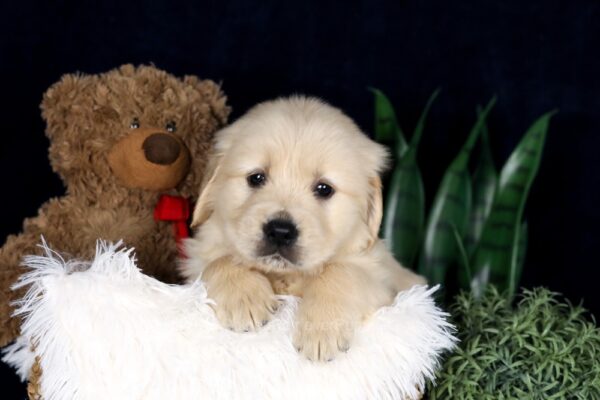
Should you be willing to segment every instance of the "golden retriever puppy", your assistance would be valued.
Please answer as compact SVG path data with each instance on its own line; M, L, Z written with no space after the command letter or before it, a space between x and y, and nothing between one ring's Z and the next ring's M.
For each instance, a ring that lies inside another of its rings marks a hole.
M218 133L207 176L194 212L192 226L197 228L194 238L186 242L187 259L182 266L182 272L190 281L200 277L205 282L210 298L214 299L216 315L223 325L238 332L255 330L267 323L277 308L276 294L290 294L303 297L297 314L293 341L297 349L311 360L332 360L338 352L349 350L355 328L378 308L391 302L397 292L425 282L423 278L400 266L377 236L382 216L381 184L379 174L386 165L387 155L385 148L371 140L341 111L314 98L292 97L259 104L238 120Z

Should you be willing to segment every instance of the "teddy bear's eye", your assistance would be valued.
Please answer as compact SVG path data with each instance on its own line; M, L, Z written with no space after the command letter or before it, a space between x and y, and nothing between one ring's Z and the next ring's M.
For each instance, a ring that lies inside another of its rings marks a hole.
M166 125L166 129L168 132L172 132L172 133L176 131L176 123L173 121L169 121Z
M130 126L131 129L138 129L140 127L140 123L138 118L134 118L131 123Z

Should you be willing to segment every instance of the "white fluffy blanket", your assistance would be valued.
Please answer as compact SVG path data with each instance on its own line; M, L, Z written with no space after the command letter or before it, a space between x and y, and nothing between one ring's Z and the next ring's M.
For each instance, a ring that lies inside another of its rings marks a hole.
M93 262L66 261L48 248L44 257L29 256L25 262L32 270L20 280L20 285L32 285L27 295L19 304L18 313L25 317L21 339L5 351L4 360L16 367L25 379L35 356L39 356L43 373L41 383L44 399L300 399L408 399L417 398L427 379L433 379L440 354L454 346L453 328L446 320L447 315L436 307L431 296L436 288L417 287L399 294L392 306L380 309L357 333L351 350L329 363L313 363L300 357L292 346L290 337L298 299L291 297L282 297L285 304L274 319L257 333L235 333L221 327L214 316L202 282L186 286L167 285L142 274L137 268L131 250L119 250L117 245L107 245L100 243Z

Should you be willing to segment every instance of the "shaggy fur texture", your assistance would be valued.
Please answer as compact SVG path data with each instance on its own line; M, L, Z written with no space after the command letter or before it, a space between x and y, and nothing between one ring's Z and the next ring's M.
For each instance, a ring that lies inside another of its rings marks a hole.
M66 187L66 196L50 200L41 207L37 217L26 219L22 234L9 236L0 253L0 347L17 337L20 322L10 316L13 310L9 303L24 293L11 292L10 287L25 270L20 266L23 255L36 253L41 234L52 247L74 257L88 258L92 256L95 241L99 238L110 240L123 240L128 245L136 248L140 266L144 272L166 282L178 281L175 262L177 251L171 223L153 221L153 209L161 192L129 187L111 171L107 157L114 145L132 133L131 124L136 117L139 122L139 129L151 129L176 136L185 146L191 157L191 164L175 187L165 193L195 198L201 181L213 133L226 122L229 111L220 87L211 81L189 76L180 79L151 66L126 66L98 75L67 74L45 93L41 107L47 126L46 134L50 140L49 158L54 171L60 175ZM166 129L169 122L176 122L176 132L171 132Z
M255 107L234 123L216 134L215 152L209 164L210 170L195 209L192 224L199 227L194 238L186 240L186 259L181 271L192 281L201 275L215 304L216 315L224 325L238 331L258 330L267 323L276 308L275 294L291 294L303 297L297 316L294 344L310 360L329 361L352 346L354 332L376 309L391 302L398 292L426 282L424 278L401 266L378 238L382 209L380 173L387 161L386 148L370 139L341 111L315 98L293 97L266 102ZM327 196L320 196L317 187L331 187ZM261 180L259 185L251 183L258 173Z
M137 269L129 251L101 245L92 264L72 260L67 262L47 249L44 257L29 257L26 262L33 270L21 278L20 285L31 287L19 306L19 314L24 316L23 335L8 351L4 359L17 367L24 379L37 356L43 371L38 388L45 400L151 399L297 399L394 400L419 398L426 380L433 379L440 353L454 346L453 328L446 320L447 315L436 307L431 295L436 290L418 286L399 294L391 306L380 309L356 333L355 344L346 354L329 363L313 363L298 355L292 344L293 323L298 304L295 297L282 296L278 298L282 305L271 323L256 333L236 333L222 328L215 317L203 283L198 281L186 286L170 286L145 275ZM32 353L30 343L36 343Z

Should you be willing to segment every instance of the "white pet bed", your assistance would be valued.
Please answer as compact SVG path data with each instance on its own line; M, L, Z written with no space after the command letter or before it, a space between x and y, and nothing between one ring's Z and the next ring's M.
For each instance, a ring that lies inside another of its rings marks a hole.
M221 327L214 316L202 282L187 286L169 286L143 274L137 268L131 250L119 250L117 245L99 244L94 262L66 261L45 247L45 257L29 256L24 263L33 270L21 279L20 285L32 285L17 312L25 317L21 338L5 352L4 360L17 368L22 378L26 379L35 357L39 357L42 373L40 384L43 399L229 399L418 399L427 379L433 379L440 354L454 346L453 328L446 320L447 315L436 307L431 296L436 288L416 287L398 295L393 305L381 309L357 333L351 350L328 363L314 363L299 357L290 340L298 298L282 297L285 304L274 319L257 333L235 333Z

